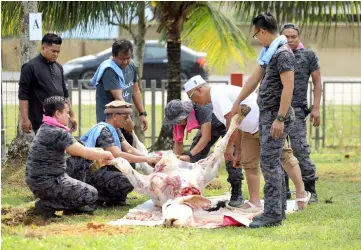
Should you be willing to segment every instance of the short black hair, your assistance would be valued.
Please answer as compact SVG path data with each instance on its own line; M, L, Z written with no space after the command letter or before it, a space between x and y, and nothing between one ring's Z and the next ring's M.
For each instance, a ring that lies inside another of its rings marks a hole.
M282 26L280 30L280 34L281 32L282 34L283 30L288 29L293 29L297 31L298 33L299 34L300 34L299 27L298 28L297 24L291 23L287 23L283 25Z
M62 43L62 38L57 35L53 33L48 33L44 35L42 39L42 44L46 44L51 46L53 44L61 45Z
M278 28L277 22L273 15L269 12L265 12L253 18L252 23L257 29L263 29L268 31L272 33L272 34L276 34L278 32Z
M52 96L47 98L46 98L43 103L44 108L44 112L46 116L52 116L54 115L56 111L58 111L62 112L64 109L67 102L66 98L61 96Z
M132 43L129 40L123 39L119 40L117 40L113 43L112 48L112 54L113 56L117 56L119 52L124 53L133 53L133 47Z

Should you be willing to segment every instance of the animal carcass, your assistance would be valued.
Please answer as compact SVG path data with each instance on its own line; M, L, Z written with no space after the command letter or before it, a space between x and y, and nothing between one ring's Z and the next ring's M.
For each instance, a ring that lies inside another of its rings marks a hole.
M180 196L193 195L200 195L204 189L216 176L221 165L221 160L227 146L230 137L234 130L238 128L239 124L250 111L249 107L245 105L241 105L240 113L234 116L229 129L227 133L215 146L214 152L206 158L194 163L190 163L179 160L171 151L164 153L161 159L155 167L154 172L148 175L143 175L134 170L131 166L128 161L120 157L113 160L112 164L120 170L129 180L137 192L141 193L150 197L156 205L161 206L170 199Z

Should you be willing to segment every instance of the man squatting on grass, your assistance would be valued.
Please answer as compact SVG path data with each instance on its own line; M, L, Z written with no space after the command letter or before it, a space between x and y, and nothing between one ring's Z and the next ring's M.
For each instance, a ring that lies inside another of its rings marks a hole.
M26 183L35 196L40 199L35 204L36 211L45 219L57 216L53 213L58 210L64 210L64 213L74 210L81 212L90 212L94 210L90 207L96 202L98 195L97 189L83 182L69 177L66 173L65 153L75 156L79 156L91 160L110 160L114 159L113 155L109 152L105 151L100 151L93 148L86 148L75 140L66 126L69 119L69 106L65 97L57 96L48 97L44 102L44 114L41 125L35 137L30 149L26 166Z
M143 154L129 144L124 138L121 129L125 127L130 120L130 116L132 112L131 104L123 101L113 101L105 105L104 113L106 117L105 122L101 122L92 127L80 140L84 143L86 147L97 147L109 152L116 158L121 157L132 163L146 162L150 165L155 165L160 159L160 157L149 157ZM108 206L119 205L126 205L126 199L128 194L134 189L128 179L118 169L111 165L105 166L95 172L90 171L91 161L83 158L74 156L67 159L67 172L70 176L93 186L98 190L98 198L97 205L104 205Z

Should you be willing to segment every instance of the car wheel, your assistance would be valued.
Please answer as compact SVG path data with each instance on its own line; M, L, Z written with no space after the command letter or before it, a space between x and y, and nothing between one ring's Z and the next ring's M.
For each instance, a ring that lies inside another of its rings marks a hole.
M80 80L88 80L92 79L93 75L94 77L95 71L91 70L89 70L84 72L83 72L79 79ZM94 89L94 87L90 82L88 83L83 83L83 87L86 89Z

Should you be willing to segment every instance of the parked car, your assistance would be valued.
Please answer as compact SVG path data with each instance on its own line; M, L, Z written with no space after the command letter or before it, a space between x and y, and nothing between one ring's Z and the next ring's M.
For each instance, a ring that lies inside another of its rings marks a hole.
M160 80L167 79L167 52L166 45L162 45L159 41L149 40L145 44L144 56L143 79L146 80L146 86L150 88L150 80L157 79L157 87L160 87ZM63 65L65 78L72 80L75 87L78 87L78 79L91 79L100 64L111 56L111 48L110 48L99 53L78 58L69 61ZM206 53L201 52L197 52L183 45L181 47L181 80L187 80L196 75L201 75L204 79L208 80L208 68L206 60ZM94 88L90 85L82 84L86 88Z

